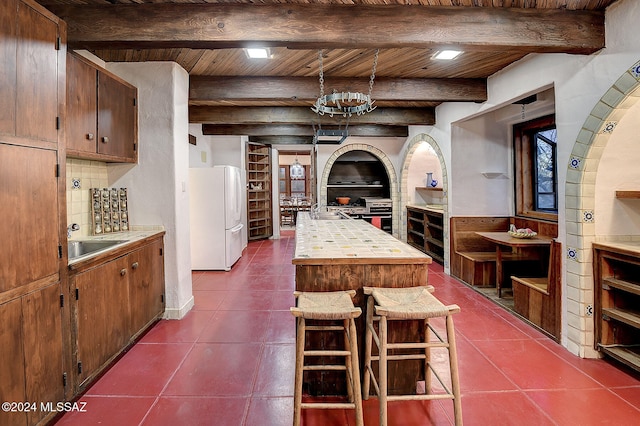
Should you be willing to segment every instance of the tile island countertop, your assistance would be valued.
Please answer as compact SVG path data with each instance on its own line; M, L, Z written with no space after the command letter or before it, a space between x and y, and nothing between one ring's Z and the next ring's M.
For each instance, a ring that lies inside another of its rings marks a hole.
M386 232L381 230L362 220L320 220L312 219L308 213L300 213L296 228L296 248L292 263L297 265L306 264L349 263L374 263L378 264L405 263L409 260L414 264L429 264L433 261L431 257L401 241Z

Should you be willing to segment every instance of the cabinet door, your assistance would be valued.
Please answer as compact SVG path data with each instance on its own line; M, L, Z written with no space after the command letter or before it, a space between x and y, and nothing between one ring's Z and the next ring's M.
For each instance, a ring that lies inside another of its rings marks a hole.
M58 207L58 187L56 175L57 155L55 151L11 145L0 144L0 190L3 206L3 216L0 222L0 234L3 240L0 249L0 293L4 292L58 273L59 264L58 249L59 244Z
M63 371L62 309L60 305L61 287L59 281L39 291L30 293L22 298L22 330L24 341L25 395L24 401L35 402L56 402L64 400ZM49 413L39 410L28 413L28 424L35 424Z
M137 90L118 81L105 73L98 71L98 152L102 154L135 160L135 156L137 108L136 103Z
M100 267L76 275L72 280L72 288L76 289L77 300L76 304L77 338L78 383L82 384L86 379L90 379L98 370L127 344L129 340L129 319L128 260L126 256L111 261Z
M134 335L164 311L164 270L163 243L160 239L128 255L131 272L129 284L130 295L131 335Z
M97 72L96 68L88 64L73 54L67 54L67 114L66 125L67 151L85 152L95 154L97 150Z
M18 7L18 31L17 64L16 135L25 137L57 143L58 92L58 51L56 47L58 38L58 24L21 2Z
M17 4L17 0L5 0L0 3L0 76L2 76L2 81L0 84L0 134L15 135L15 124L16 112L15 108L17 72L16 71L16 55L17 43L16 39L17 29L17 22L16 18Z
M0 318L2 318L2 325L0 329L0 401L25 401L25 373L23 361L24 357L22 333L22 313L21 300L17 299L0 305ZM3 413L0 416L0 426L17 425L26 425L26 413L20 412Z

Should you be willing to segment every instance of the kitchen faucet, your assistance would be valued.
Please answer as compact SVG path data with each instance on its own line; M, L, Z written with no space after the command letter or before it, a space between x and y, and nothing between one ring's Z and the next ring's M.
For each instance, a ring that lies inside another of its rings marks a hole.
M71 238L72 232L80 229L80 227L77 223L73 223L67 227L67 238Z

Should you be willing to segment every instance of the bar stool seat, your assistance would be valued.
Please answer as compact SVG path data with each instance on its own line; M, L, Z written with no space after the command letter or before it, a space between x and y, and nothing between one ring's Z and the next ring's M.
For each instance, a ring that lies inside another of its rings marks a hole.
M380 426L387 426L387 402L399 400L419 400L452 399L454 404L455 425L462 425L462 417L455 337L452 314L461 311L457 305L445 305L431 294L434 290L432 286L422 286L405 288L386 288L364 287L364 294L368 295L367 302L365 346L365 366L363 386L363 399L368 399L371 382L379 396L380 414ZM415 360L416 359L424 360L425 394L403 395L387 395L387 361ZM388 320L417 320L424 321L424 340L417 342L406 342L388 343L387 338ZM431 348L444 348L448 351L451 382L451 390L440 378L431 364ZM429 322L430 318L442 318L446 318L446 340L442 338ZM431 374L433 374L444 389L444 393L432 393ZM378 361L378 378L377 380L372 367L372 361ZM373 342L377 344L379 356L372 355ZM424 353L417 353L415 349L422 349ZM373 325L378 322L378 331ZM431 340L430 333L437 339Z
M296 307L289 308L296 319L297 325L294 400L294 426L300 425L302 408L343 409L348 408L355 409L356 425L363 426L363 415L357 338L355 321L361 314L361 309L354 306L352 299L355 294L355 290L330 292L293 292L296 299ZM310 370L344 370L346 374L347 390L349 402L310 402L302 403L303 372ZM325 331L343 332L345 349L341 350L321 349L313 348L305 350L306 331ZM345 357L344 365L305 365L304 360L305 356L322 357ZM307 325L305 320L314 320L312 325Z

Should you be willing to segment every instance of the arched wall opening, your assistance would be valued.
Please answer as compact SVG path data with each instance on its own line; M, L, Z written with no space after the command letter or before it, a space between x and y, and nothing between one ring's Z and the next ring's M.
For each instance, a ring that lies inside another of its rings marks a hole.
M594 347L594 296L593 254L592 243L599 241L640 240L640 226L635 226L630 222L624 225L625 232L621 232L621 228L612 222L614 218L620 219L610 209L622 208L614 201L608 200L615 189L609 186L620 183L619 179L629 177L629 173L640 177L640 173L636 174L621 167L608 167L615 158L613 150L625 149L613 145L620 141L619 135L624 131L628 134L628 126L634 126L636 136L638 132L638 121L629 116L640 113L640 60L622 75L602 97L592 110L582 127L571 153L568 166L565 201L566 217L566 263L563 293L563 344L572 352L582 357L599 357ZM614 170L617 178L605 175Z

